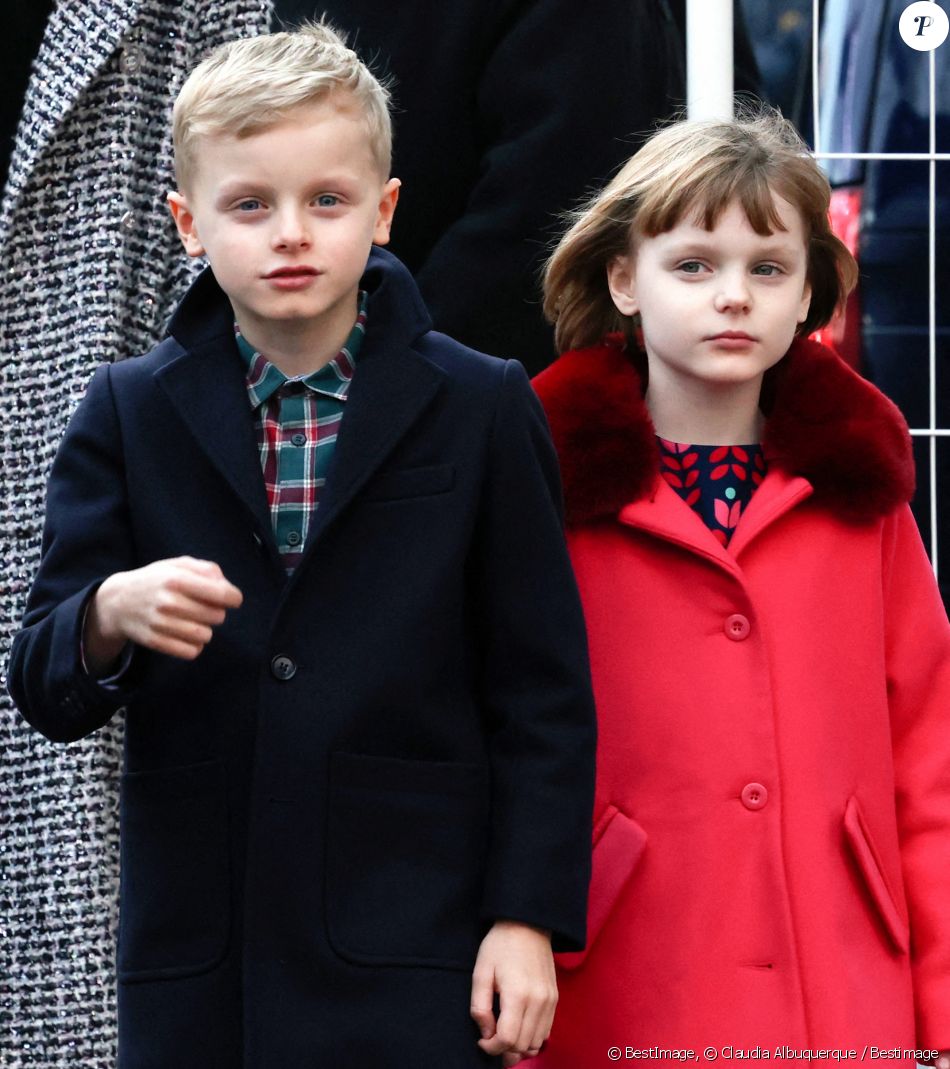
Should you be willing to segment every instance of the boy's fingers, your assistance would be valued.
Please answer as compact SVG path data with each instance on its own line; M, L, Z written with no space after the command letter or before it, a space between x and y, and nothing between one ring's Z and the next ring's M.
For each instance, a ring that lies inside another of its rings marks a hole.
M206 625L185 620L171 618L154 622L150 629L153 635L181 642L201 648L212 640L213 633L212 629Z
M238 608L242 603L244 597L238 588L222 577L203 576L193 572L182 572L170 581L171 588L189 597L213 606L219 606L225 608Z
M204 645L197 645L164 635L151 633L134 640L140 645L161 653L181 659L188 660L193 660L203 651Z
M201 574L212 576L224 576L219 566L216 562L196 558L189 556L182 556L175 559L175 563L191 571Z
M524 1053L534 1045L535 1037L541 1025L541 1007L529 1000L525 1010L518 1036L513 1049L519 1052Z
M184 584L190 583L192 577L210 582L209 590L212 594L204 599L234 607L238 607L243 599L240 590L225 578L219 565L214 562L183 556L172 561L185 575L179 575L178 581Z
M519 1046L520 1050L531 1056L537 1053L549 1035L553 1021L553 1007L549 1007L548 1002L542 1002L533 1018L530 1028L523 1037L523 1045Z
M496 1024L492 1007L494 994L494 974L492 970L477 967L473 972L470 1011L470 1015L479 1027L483 1041L495 1034Z
M506 996L501 992L501 1008L494 1036L487 1040L480 1041L479 1045L489 1054L496 1055L519 1049L517 1045L521 1034L526 1005L526 1000L522 997Z
M174 592L159 600L155 607L157 617L165 621L177 620L191 624L199 623L208 626L217 626L224 622L226 615L225 608L201 600L197 600L182 593Z
M542 1002L532 1036L529 1041L528 1049L536 1051L542 1047L550 1035L553 1025L558 998L556 990Z

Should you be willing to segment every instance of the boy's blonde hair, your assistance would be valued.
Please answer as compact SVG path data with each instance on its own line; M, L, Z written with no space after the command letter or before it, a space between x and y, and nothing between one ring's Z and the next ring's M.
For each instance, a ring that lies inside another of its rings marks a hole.
M345 37L326 22L305 23L295 30L232 41L216 49L194 69L185 82L173 107L173 133L176 179L181 190L193 179L196 163L196 146L202 137L223 133L245 138L279 121L295 108L322 100L332 93L344 93L361 110L368 127L373 153L383 178L388 177L391 165L392 137L389 90L347 45Z
M828 215L831 187L792 124L775 111L760 110L730 121L679 121L657 132L627 163L605 188L579 211L548 262L544 272L544 313L554 325L558 351L593 345L612 330L632 334L631 320L615 308L607 286L607 265L616 257L635 250L638 237L652 237L670 230L682 220L695 215L710 230L733 200L742 206L754 231L764 235L783 228L772 196L776 193L798 209L802 219L808 251L807 275L812 291L808 315L797 331L804 336L827 323L857 282L857 265L846 247L831 231Z

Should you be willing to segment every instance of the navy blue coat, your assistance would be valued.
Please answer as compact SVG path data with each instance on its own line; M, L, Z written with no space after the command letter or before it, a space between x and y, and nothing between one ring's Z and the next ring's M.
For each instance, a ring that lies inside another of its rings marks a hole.
M582 617L561 532L558 473L545 421L521 365L477 354L434 332L409 272L392 256L374 249L362 285L371 292L368 328L323 498L300 566L288 581L276 550L229 304L208 270L194 284L171 322L170 337L145 357L99 368L68 429L50 475L42 562L9 663L9 690L26 718L51 740L77 740L127 709L126 752L121 791L121 891L118 953L120 1069L402 1068L413 1065L489 1066L469 1017L470 974L479 942L493 918L511 918L554 930L555 949L576 949L584 942L595 733ZM245 595L198 659L188 662L139 649L118 691L103 687L82 670L79 639L84 606L107 574L182 554L215 561Z

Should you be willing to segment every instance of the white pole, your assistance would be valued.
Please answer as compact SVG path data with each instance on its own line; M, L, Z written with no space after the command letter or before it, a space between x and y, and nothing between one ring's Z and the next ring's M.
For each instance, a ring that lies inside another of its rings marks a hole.
M687 110L689 119L729 119L733 117L733 0L687 0Z

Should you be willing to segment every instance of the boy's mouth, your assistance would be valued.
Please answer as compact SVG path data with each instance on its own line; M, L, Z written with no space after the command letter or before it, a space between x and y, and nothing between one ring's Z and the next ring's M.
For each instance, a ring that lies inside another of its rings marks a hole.
M300 265L296 266L287 266L276 269L263 277L267 278L285 278L315 276L320 273L316 269L306 265Z

